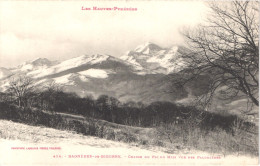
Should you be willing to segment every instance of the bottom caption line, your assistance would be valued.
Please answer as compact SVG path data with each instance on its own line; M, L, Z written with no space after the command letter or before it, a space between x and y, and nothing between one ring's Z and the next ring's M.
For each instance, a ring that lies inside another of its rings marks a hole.
M76 155L53 155L53 158L69 158L73 159L74 158L78 159L79 158L85 158L90 159L101 158L106 159L104 158L111 159L127 158L132 159L221 159L221 156L199 156L201 155L193 156L182 156L168 155L164 156L150 155L142 155L138 156L126 155L87 155L79 154L81 155L74 154Z

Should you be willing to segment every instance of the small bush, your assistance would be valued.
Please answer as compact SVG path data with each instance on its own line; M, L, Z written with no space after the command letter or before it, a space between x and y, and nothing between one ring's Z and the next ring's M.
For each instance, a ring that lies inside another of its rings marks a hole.
M142 145L148 145L149 143L149 141L147 140L141 140L140 143Z
M115 140L116 139L116 135L114 131L115 130L109 129L108 129L105 135L105 138L109 140Z

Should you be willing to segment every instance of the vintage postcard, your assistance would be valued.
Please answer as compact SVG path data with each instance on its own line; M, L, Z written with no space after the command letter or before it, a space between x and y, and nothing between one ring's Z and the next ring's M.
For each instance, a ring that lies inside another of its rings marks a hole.
M19 165L190 165L258 165L259 161L259 16L259 1L127 1L32 1L28 0L13 1L1 0L0 5L0 166Z

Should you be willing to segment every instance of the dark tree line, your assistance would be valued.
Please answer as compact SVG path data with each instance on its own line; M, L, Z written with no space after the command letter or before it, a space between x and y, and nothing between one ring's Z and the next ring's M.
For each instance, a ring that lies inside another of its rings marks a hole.
M224 116L211 113L196 109L195 107L180 106L169 102L155 102L148 105L143 104L140 102L136 103L136 102L121 103L118 99L106 95L102 95L96 99L89 97L85 97L81 98L74 93L66 93L59 89L51 88L47 88L46 90L39 92L30 92L30 98L27 98L27 104L23 105L25 109L35 109L55 113L66 113L70 114L83 115L84 117L104 120L115 123L132 126L147 127L155 127L166 124L180 125L185 124L198 125L206 129L213 129L218 126L229 131L231 124L238 118L235 116ZM12 101L9 95L5 93L1 93L1 102L19 105L19 101L18 103L15 97ZM204 120L201 121L200 117L203 113Z

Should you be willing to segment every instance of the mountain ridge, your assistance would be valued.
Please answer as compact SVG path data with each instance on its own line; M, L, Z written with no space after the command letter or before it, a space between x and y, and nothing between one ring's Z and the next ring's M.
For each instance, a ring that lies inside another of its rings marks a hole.
M133 63L130 59L118 58L111 55L103 54L83 55L79 56L59 62L54 62L44 58L39 58L29 61L23 63L16 68L9 70L2 76L0 84L0 90L4 91L8 86L9 81L18 76L24 75L33 79L35 86L41 89L49 84L54 83L62 87L65 91L74 92L81 96L91 95L97 97L104 94L115 97L122 101L137 101L148 102L148 103L156 101L173 101L187 96L187 93L182 90L175 88L176 94L174 95L167 93L167 89L171 88L171 82L166 80L167 70L163 63L155 63L156 59L163 59L163 62L170 64L172 59L178 51L178 47L164 48L150 42L138 46L127 54L130 58L135 58L138 64ZM170 57L167 53L171 53ZM152 58L153 62L149 62ZM132 55L139 55L133 57ZM168 59L164 57L168 56Z

